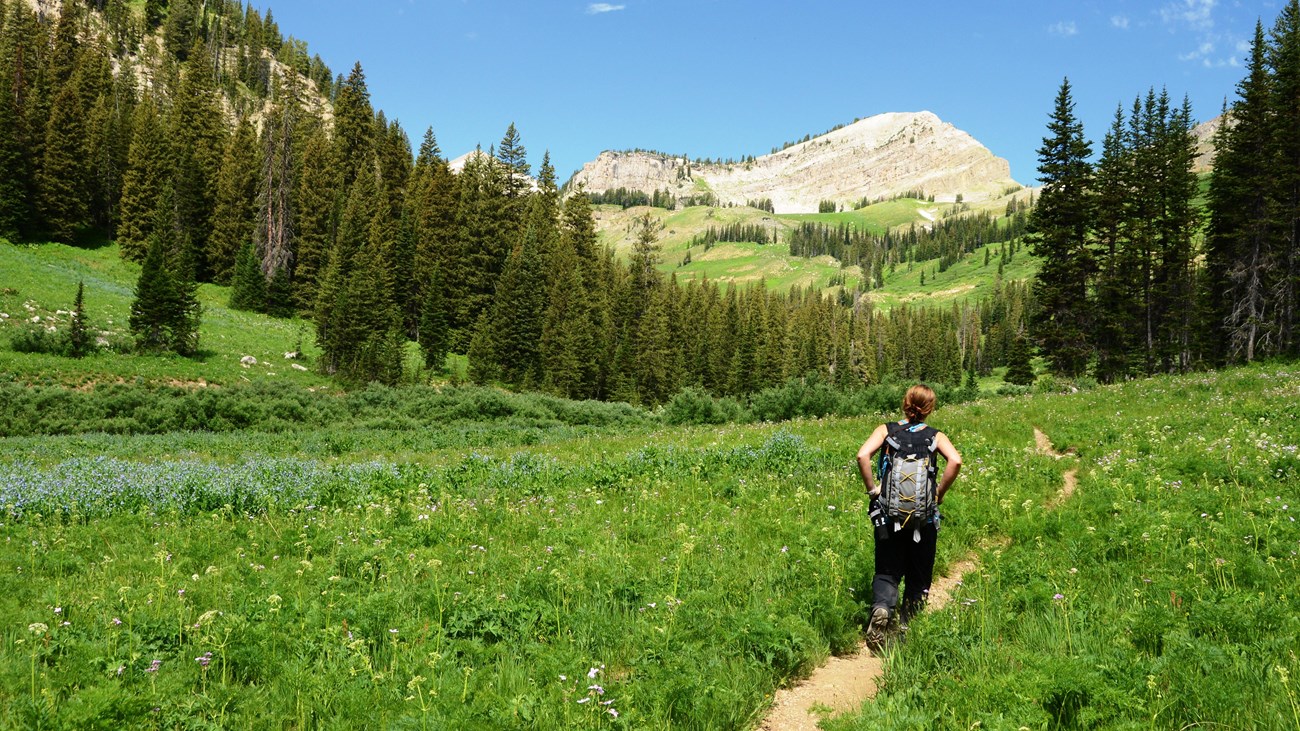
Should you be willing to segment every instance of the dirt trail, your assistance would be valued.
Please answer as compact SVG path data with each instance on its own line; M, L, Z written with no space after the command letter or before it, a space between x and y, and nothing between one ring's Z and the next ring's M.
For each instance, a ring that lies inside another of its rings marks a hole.
M852 655L831 658L808 678L794 687L778 690L768 713L758 727L758 731L817 731L819 716L812 709L828 709L831 716L856 708L876 694L877 684L884 671L883 659L862 643ZM940 609L949 602L953 591L965 575L979 569L978 552L971 552L949 568L948 575L934 579L927 605L928 610ZM1072 468L1063 475L1063 485L1056 496L1045 505L1049 509L1056 507L1073 494L1077 486L1077 470ZM1034 428L1035 443L1039 451L1059 459L1067 455L1054 451L1049 438L1040 429Z

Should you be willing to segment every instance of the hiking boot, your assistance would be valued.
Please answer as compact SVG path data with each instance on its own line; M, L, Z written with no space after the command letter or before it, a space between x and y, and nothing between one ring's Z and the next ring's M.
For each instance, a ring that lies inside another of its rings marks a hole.
M886 607L878 606L872 609L871 618L866 631L865 641L871 647L877 649L883 645L889 622L889 611Z

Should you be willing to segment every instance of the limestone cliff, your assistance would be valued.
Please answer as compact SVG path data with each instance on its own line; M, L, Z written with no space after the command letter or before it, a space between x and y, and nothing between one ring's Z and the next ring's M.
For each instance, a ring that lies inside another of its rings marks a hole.
M820 202L829 200L846 207L864 198L872 200L917 190L941 200L952 200L959 194L972 203L996 196L1013 183L1008 165L967 134L928 112L879 114L747 163L704 165L678 157L646 152L604 152L576 173L571 183L584 185L588 191L597 192L620 188L650 192L667 189L679 198L712 193L720 204L740 204L770 197L777 213L817 212Z

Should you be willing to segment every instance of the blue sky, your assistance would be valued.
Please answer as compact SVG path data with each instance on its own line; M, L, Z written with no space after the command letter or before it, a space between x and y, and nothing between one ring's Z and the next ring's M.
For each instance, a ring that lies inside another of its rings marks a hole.
M1198 121L1215 117L1241 78L1256 19L1271 27L1283 0L998 0L924 3L856 1L617 0L608 4L551 0L277 0L255 3L271 9L283 33L303 39L339 74L362 62L374 105L400 121L416 145L430 126L448 158L499 141L509 123L516 123L534 168L548 148L561 181L604 149L648 148L697 157L760 155L787 141L881 112L931 110L1010 161L1013 178L1030 185L1036 181L1036 155L1055 93L1068 75L1086 132L1097 148L1115 109L1153 86L1190 99Z

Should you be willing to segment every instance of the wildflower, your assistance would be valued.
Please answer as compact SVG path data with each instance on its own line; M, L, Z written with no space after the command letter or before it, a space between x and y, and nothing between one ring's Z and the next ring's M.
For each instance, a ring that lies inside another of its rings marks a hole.
M162 663L162 659L154 659L151 664L147 669L146 667L146 672L155 673L158 671Z
M209 665L213 654L209 651L200 656L195 658L195 660L201 667L206 669Z
M578 705L579 704L584 704L590 701L592 699L589 697L584 697L577 700Z
M1075 567L1073 567L1069 569L1069 573L1072 574L1077 574L1079 570Z
M1057 600L1057 601L1061 600L1065 598L1063 594L1059 593L1057 593L1053 595L1053 600Z
M37 622L28 625L28 631L41 637L48 632L48 627L45 623Z
M619 714L617 710L611 707L606 710L613 718L618 718Z
M119 665L119 666L116 671L116 676L121 676L125 670L126 666L123 664L124 665Z
M788 553L788 547L789 546L783 545L781 549L781 553L783 554Z
M594 679L599 672L599 668L593 667L588 670L587 677L590 679Z
M53 612L55 614L61 614L63 610L62 607L54 607Z
M113 617L111 621L111 623L115 626L120 626L122 625L122 621L121 619L117 617Z

